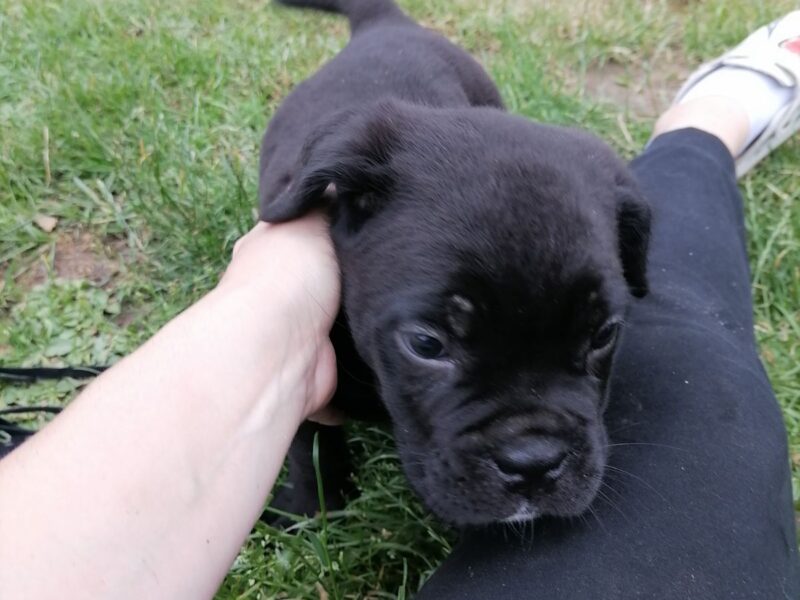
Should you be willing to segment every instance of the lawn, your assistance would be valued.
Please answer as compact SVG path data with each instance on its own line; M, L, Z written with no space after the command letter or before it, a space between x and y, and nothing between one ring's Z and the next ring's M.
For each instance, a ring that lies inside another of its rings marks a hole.
M63 0L2 0L0 12L0 365L106 364L126 354L215 284L236 238L251 226L256 198L258 144L269 117L286 93L347 42L347 22L333 16L283 9L250 0ZM510 110L538 120L586 127L604 137L626 157L632 157L648 138L649 124L693 67L741 39L750 29L794 7L794 0L616 0L565 2L550 0L403 0L404 9L477 55L495 78ZM218 598L406 598L413 594L447 552L455 536L423 511L407 489L387 434L375 428L352 427L354 451L364 457L355 476L362 494L341 513L302 523L296 536L257 526L219 592ZM795 138L743 182L758 340L791 436L795 499L800 496L800 144ZM0 386L0 406L68 402L80 390L80 382L62 381L26 386Z

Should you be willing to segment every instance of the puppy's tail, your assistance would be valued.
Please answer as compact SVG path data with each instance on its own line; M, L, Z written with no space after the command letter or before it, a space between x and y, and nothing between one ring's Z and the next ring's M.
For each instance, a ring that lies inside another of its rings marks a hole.
M342 14L348 17L350 24L351 32L354 34L360 30L379 23L385 23L391 21L409 23L414 23L392 0L275 0L277 3L288 6L309 8Z

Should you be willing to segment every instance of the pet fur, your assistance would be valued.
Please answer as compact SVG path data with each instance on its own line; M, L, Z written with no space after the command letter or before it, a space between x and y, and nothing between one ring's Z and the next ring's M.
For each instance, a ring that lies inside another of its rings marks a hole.
M613 355L628 300L647 293L646 263L650 213L625 165L599 139L577 130L542 125L504 112L498 91L478 63L442 37L417 25L390 0L285 0L281 3L341 12L351 20L350 44L287 97L270 122L263 141L260 171L261 218L273 223L293 219L320 205L330 211L332 236L343 277L343 309L331 334L337 356L339 383L333 404L355 419L390 420L408 482L427 506L442 519L457 526L530 519L540 515L578 515L587 508L597 492L605 465L607 441L602 416ZM290 480L272 502L284 511L309 514L319 509L311 450L317 434L327 508L340 508L349 489L350 466L342 429L304 423L290 450Z

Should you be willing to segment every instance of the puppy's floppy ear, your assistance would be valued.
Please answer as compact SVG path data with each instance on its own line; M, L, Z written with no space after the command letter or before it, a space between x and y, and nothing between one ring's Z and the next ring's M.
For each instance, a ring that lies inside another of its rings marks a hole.
M282 222L297 218L332 197L337 215L346 217L349 227L356 228L379 207L393 185L394 177L390 164L392 155L398 143L398 130L403 117L396 103L385 101L364 109L340 112L312 133L306 141L295 169L293 179L281 190L262 189L260 201L260 218L269 222Z
M647 257L649 244L651 223L651 210L637 186L631 175L626 173L617 175L615 181L617 185L616 194L616 212L619 253L625 278L632 295L639 298L645 296L648 291L647 268Z

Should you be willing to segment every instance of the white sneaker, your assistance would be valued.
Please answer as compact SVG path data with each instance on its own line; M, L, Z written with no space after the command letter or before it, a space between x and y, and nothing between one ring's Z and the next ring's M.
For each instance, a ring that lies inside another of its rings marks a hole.
M678 93L674 103L678 103L699 81L718 69L726 66L749 69L771 78L778 84L791 90L792 98L773 117L767 126L736 158L737 177L741 177L800 128L800 10L792 12L752 33L740 44L720 57L704 64L691 75Z

